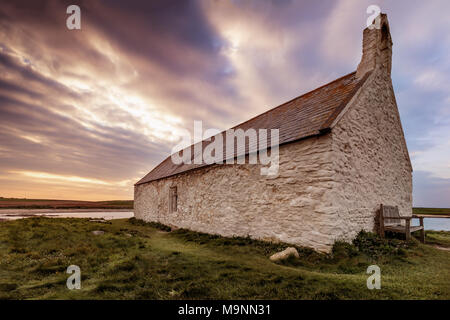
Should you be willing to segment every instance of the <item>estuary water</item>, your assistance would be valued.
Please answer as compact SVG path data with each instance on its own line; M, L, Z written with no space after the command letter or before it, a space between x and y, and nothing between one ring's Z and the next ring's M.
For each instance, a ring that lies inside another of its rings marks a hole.
M446 231L450 231L450 218L424 218L424 224L425 230ZM412 225L414 226L418 226L419 224L419 220L417 219L412 219Z
M46 210L42 209L26 210L21 209L13 210L5 209L7 210L0 210L0 220L13 220L32 217L40 217L38 216L53 218L80 218L103 219L108 220L117 219L130 218L134 216L134 211L106 210L100 210L96 211L90 210Z

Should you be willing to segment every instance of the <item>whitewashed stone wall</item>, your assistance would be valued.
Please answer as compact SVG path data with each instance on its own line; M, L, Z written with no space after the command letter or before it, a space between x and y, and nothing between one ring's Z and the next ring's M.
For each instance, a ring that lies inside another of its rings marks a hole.
M331 134L280 146L280 165L278 177L260 176L260 165L219 165L200 169L135 187L135 218L153 221L197 231L218 234L225 236L248 236L258 239L286 242L314 248L321 251L329 251L334 238L331 232L335 221L330 220L332 203L327 198L332 186L332 154ZM177 186L178 196L178 212L169 213L169 190L170 186Z
M333 203L338 208L336 230L333 234L340 234L339 239L352 240L360 229L371 231L378 227L375 223L374 216L381 203L391 205L398 205L401 215L408 216L412 215L412 171L390 77L385 68L377 68L373 73L337 124L332 130L334 185Z
M351 240L361 230L374 231L375 214L380 203L398 205L402 215L410 215L412 208L412 182L411 169L390 78L386 70L376 69L351 102L343 115L329 134L300 141L280 147L280 167L278 177L260 176L260 165L218 165L200 169L135 187L135 217L147 221L154 221L191 230L228 236L249 236L257 239L286 242L313 248L319 251L329 251L336 240ZM176 185L178 193L178 212L169 213L169 189Z

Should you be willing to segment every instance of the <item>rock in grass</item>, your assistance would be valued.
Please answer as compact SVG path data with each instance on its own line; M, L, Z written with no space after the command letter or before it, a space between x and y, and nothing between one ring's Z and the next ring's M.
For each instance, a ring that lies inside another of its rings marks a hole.
M105 232L100 230L99 230L92 231L92 234L97 235L101 235L105 233Z
M299 255L297 251L294 247L288 247L288 248L280 252L273 254L270 258L271 261L277 261L284 260L290 257L291 256L295 256L293 257L299 258Z

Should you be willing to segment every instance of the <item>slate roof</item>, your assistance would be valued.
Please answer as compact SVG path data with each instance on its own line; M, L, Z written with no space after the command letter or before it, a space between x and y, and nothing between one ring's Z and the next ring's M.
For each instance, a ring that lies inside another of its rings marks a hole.
M319 135L327 132L333 122L369 76L369 72L361 79L356 78L356 72L353 72L291 100L279 106L265 112L232 128L246 130L250 128L259 129L279 129L279 145ZM138 182L135 184L137 185L146 183L210 165L205 163L199 164L174 164L169 156ZM242 154L243 150L235 150L234 156ZM248 154L248 150L252 147L247 144L244 154ZM192 160L194 157L194 147L192 144L191 149ZM210 143L210 141L202 141L203 147ZM222 159L226 159L224 151ZM221 133L224 137L225 131ZM225 147L225 137L224 139L224 149Z

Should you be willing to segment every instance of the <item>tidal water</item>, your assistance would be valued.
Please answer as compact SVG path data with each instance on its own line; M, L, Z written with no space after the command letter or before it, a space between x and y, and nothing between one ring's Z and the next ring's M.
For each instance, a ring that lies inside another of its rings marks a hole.
M424 218L424 224L425 230L446 231L450 231L450 218ZM414 226L418 226L419 224L419 220L417 219L412 219L412 225Z
M69 212L50 210L46 211L42 210L36 211L38 210L21 210L18 212L4 212L0 211L0 220L12 220L33 217L40 217L38 216L53 218L82 218L103 219L107 220L129 218L133 217L134 213L131 211L95 211Z

